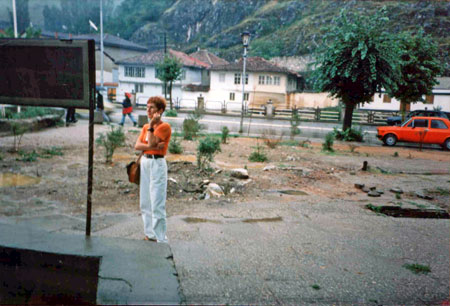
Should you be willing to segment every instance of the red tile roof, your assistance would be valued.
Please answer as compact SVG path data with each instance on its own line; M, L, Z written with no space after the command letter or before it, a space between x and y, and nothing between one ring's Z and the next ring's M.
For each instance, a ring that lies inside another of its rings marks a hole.
M159 62L161 62L164 58L164 50L158 50L141 55L121 60L116 63L119 64L129 64L150 65L154 65ZM209 68L208 64L203 62L180 51L169 49L168 52L170 55L178 59L184 66L202 68Z

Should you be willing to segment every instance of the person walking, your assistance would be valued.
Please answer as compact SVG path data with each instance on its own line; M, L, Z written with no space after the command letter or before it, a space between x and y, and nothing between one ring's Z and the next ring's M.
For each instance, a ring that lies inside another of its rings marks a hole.
M97 91L97 110L101 112L102 113L103 121L104 119L107 123L111 122L111 120L105 112L104 109L103 95L99 92L101 91Z
M135 145L135 150L143 151L140 163L140 208L144 226L144 240L149 241L163 242L168 243L166 233L167 229L166 222L166 210L165 206L167 193L167 165L164 156L166 155L171 136L171 127L168 123L161 121L161 116L165 109L167 104L165 99L161 97L150 97L147 103L147 114L150 122L144 125L138 138Z
M66 113L66 127L69 126L70 123L76 123L78 121L75 117L76 112L74 107L68 107Z
M121 126L123 126L125 121L126 116L128 115L128 116L133 123L133 127L134 126L138 125L132 114L133 109L130 98L131 98L131 94L129 93L125 93L125 98L122 103L123 108L122 111L122 119L120 123Z

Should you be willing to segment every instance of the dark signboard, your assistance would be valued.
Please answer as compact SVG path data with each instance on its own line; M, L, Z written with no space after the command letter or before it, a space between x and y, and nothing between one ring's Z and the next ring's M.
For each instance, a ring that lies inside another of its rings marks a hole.
M43 106L89 108L89 97L95 87L95 46L94 41L82 40L54 40L32 39L0 39L0 103L5 104Z

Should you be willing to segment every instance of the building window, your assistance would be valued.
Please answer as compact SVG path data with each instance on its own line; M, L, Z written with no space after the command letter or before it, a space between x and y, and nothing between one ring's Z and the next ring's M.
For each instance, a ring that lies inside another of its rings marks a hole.
M272 76L267 75L266 78L266 84L268 85L272 85Z
M248 80L249 76L247 73L245 76L245 84L247 85L248 84Z
M385 94L383 96L383 103L391 103L391 97L389 95Z
M235 73L234 78L234 84L240 84L241 82L241 74L239 73Z
M180 78L181 80L185 80L186 78L186 71L187 70L183 69L181 71L181 77Z
M159 70L155 67L155 76L154 74L155 78L158 78L159 74Z
M433 104L434 102L434 95L429 95L425 96L425 104Z
M135 67L125 66L125 76L130 77L146 78L145 77L145 67Z
M249 93L244 93L244 101L248 101L249 99Z
M140 83L136 83L135 86L135 92L138 93L143 93L144 84Z
M225 82L225 73L220 73L219 76L219 82Z
M278 76L274 76L274 85L280 85L280 77Z
M264 85L265 83L265 76L263 75L259 75L259 77L258 84L260 85Z
M231 93L230 94L229 99L230 101L234 101L235 99L235 93L233 92Z

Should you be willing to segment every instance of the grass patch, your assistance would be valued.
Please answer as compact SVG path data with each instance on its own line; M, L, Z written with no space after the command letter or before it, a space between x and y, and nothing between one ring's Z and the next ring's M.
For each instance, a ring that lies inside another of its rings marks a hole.
M418 264L404 264L403 267L407 269L416 274L426 274L430 272L431 272L431 270L429 266Z
M377 214L381 214L382 213L381 210L381 206L376 206L370 203L366 205L366 209L367 208L377 213Z
M280 145L287 146L299 146L299 142L294 140L284 140L286 141L282 141L280 144Z
M449 196L450 194L450 193L449 189L438 187L436 189L432 190L428 190L429 193L438 194L444 196Z
M322 288L317 284L313 284L311 287L315 290L319 290Z
M43 149L39 155L39 157L46 158L50 158L54 156L63 156L62 148L60 147L50 147L52 148Z
M406 201L406 202L419 208L424 209L428 207L422 204L417 203L413 201Z

